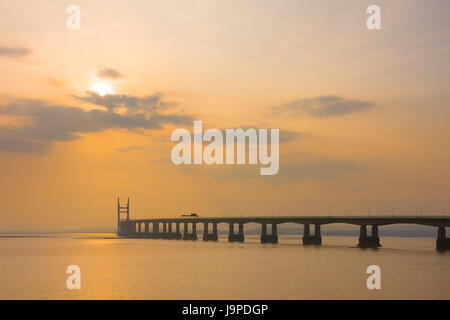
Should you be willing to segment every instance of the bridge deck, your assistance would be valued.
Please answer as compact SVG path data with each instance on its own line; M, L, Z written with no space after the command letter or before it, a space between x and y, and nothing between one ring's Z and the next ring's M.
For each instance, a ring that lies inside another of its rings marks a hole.
M120 220L124 221L139 223L151 223L155 222L168 223L247 223L274 224L287 223L310 224L321 224L342 223L358 225L378 225L401 224L415 224L433 226L450 227L450 216L279 216L275 217L259 216L248 216L246 217L191 217L169 218L156 218L144 219Z

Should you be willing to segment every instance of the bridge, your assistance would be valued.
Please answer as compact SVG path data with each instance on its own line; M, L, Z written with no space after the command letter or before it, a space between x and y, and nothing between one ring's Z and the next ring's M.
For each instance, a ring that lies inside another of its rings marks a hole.
M395 224L413 224L437 227L436 249L440 251L450 250L450 238L446 238L446 227L450 227L450 216L357 216L280 216L274 217L268 216L228 217L194 217L138 219L131 220L129 216L129 198L125 207L121 206L118 198L117 208L118 220L118 236L130 238L169 239L197 240L197 224L203 224L203 241L218 241L218 223L228 224L228 242L244 242L244 225L248 223L256 223L261 225L261 243L278 243L277 225L285 223L303 224L303 245L322 245L321 226L326 224L341 223L361 226L358 246L362 248L376 248L381 246L378 227ZM122 219L122 214L126 214L126 218ZM181 233L181 224L184 228Z

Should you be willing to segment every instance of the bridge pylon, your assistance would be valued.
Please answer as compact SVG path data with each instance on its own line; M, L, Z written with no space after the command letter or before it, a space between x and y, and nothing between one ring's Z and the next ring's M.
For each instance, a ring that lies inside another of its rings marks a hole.
M121 206L120 202L120 198L118 196L117 201L117 234L120 235L122 234L131 232L132 225L128 222L130 221L129 216L129 199L128 197L126 206ZM126 219L121 219L121 214L126 214Z

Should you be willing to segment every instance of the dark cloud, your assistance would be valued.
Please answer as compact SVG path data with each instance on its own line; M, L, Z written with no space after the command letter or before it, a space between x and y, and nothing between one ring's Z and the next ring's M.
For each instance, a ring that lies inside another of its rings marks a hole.
M300 99L277 106L271 108L273 113L277 113L293 115L298 115L305 112L309 116L321 118L339 116L372 109L376 107L374 103L366 101L349 99L334 95L328 96L320 96L309 98Z
M102 96L95 92L88 91L85 96L73 96L80 101L86 102L105 107L110 111L115 111L119 108L126 108L128 113L132 113L138 111L149 111L164 110L177 104L176 103L163 101L163 93L157 93L141 97L123 94L108 94Z
M22 57L30 55L32 52L32 50L28 48L22 47L0 47L0 56L7 57Z
M284 183L299 181L307 179L318 179L322 180L335 179L346 174L366 169L369 165L351 160L330 158L325 156L299 152L285 155L280 154L280 161L279 170L276 175L260 176L260 165L216 165L212 166L204 165L182 165L178 167L183 172L189 174L212 176L216 181L223 183L246 180L250 181L257 179L273 185L278 185Z
M52 105L42 100L21 100L0 108L0 114L25 117L31 120L30 125L20 126L6 126L0 127L0 150L35 153L45 152L53 141L69 141L81 138L82 133L100 132L109 129L124 129L129 130L152 129L159 129L166 124L173 124L177 125L190 123L194 120L190 115L176 114L161 114L154 112L143 111L132 113L120 114L116 112L96 109L87 112L81 108L61 105Z
M123 74L118 70L107 66L103 64L101 64L97 66L97 76L101 78L113 79L114 80L118 79L123 78Z
M0 150L19 153L31 153L38 154L45 153L49 150L50 144L47 142L38 141L25 138L22 137L13 130L9 130L6 128L0 128Z

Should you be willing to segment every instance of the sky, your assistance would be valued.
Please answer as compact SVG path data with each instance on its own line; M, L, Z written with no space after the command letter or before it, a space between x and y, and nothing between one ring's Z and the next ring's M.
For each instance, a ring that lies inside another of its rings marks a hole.
M0 171L1 231L29 230L34 231L116 226L116 198L131 198L131 218L176 217L183 213L196 212L203 216L362 214L440 214L450 211L450 153L449 149L450 89L450 3L443 0L428 2L412 0L280 1L210 1L148 1L54 0L20 1L0 0ZM240 165L218 166L175 166L169 158L174 143L169 138L178 127L193 131L193 120L202 120L204 128L280 128L280 170L275 176L260 176L258 166ZM378 4L381 10L381 30L368 30L366 7ZM81 29L67 29L67 7L74 4L81 8Z

